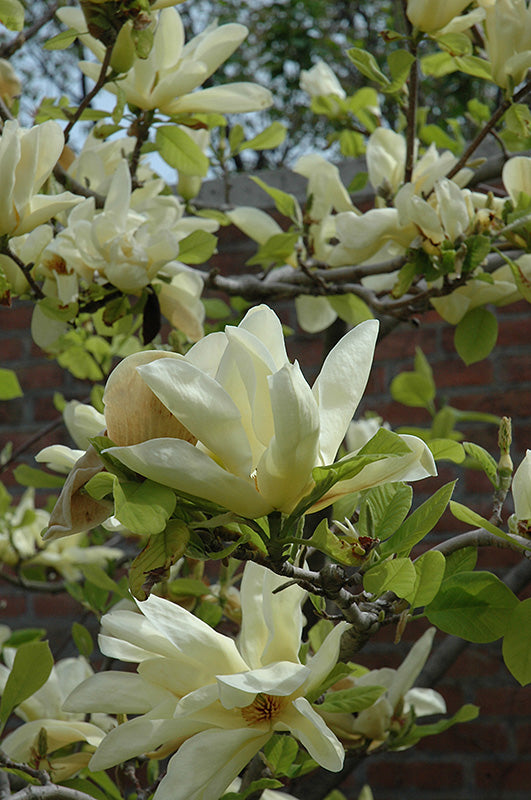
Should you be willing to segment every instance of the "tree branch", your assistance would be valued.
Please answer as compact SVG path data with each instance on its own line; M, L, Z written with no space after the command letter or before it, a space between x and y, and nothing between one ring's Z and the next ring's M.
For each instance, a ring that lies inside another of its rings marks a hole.
M50 8L30 26L24 30L20 31L11 41L0 46L0 58L8 59L28 41L32 38L52 19L60 5L60 2L55 2Z

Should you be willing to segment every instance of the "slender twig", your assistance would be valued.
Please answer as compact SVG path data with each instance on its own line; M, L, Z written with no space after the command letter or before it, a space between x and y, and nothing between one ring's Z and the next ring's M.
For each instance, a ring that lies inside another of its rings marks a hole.
M407 184L411 180L414 167L415 155L416 133L416 119L418 99L418 80L419 74L417 54L417 43L410 39L410 53L414 58L407 82L409 95L407 113L406 158L404 179Z
M35 297L38 299L43 299L45 295L41 288L33 277L32 273L33 263L26 264L8 247L5 248L5 253L19 268L22 272L27 282L31 288Z
M491 131L497 123L504 115L513 103L517 103L524 99L531 90L531 82L527 82L511 99L507 99L502 102L482 129L478 133L457 162L446 176L449 180L460 171L466 164L477 148Z
M10 769L16 769L37 780L42 786L51 785L51 779L49 775L46 771L33 768L24 763L15 762L2 751L0 749L0 765Z
M62 416L60 416L51 422L45 427L39 430L37 433L30 437L12 453L10 457L4 464L0 466L0 473L10 467L14 463L19 460L20 456L31 448L38 441L43 438L63 424L63 420Z
M72 129L80 118L83 112L90 104L93 99L103 87L107 80L107 73L111 58L113 46L109 46L106 48L99 75L96 82L91 90L83 99L64 130L65 143L67 143Z

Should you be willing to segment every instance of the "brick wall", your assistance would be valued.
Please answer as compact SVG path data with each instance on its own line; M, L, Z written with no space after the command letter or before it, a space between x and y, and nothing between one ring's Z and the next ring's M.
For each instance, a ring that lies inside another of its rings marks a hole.
M521 689L504 668L499 645L467 647L437 687L446 698L450 713L467 701L481 706L480 719L433 738L404 753L369 757L343 788L349 800L354 800L364 780L371 784L376 800L470 800L474 799L527 800L531 781L531 688ZM440 391L456 407L512 416L516 441L513 458L517 465L531 441L531 364L528 305L520 303L499 311L499 345L490 358L465 369L452 348L453 331L431 312L420 318L418 327L402 326L378 346L369 385L359 412L374 410L396 427L402 424L428 424L428 413L392 403L388 389L394 375L411 368L416 345L421 347L435 370ZM0 405L0 446L10 439L16 449L41 432L45 433L20 459L32 464L32 454L45 445L68 440L53 406L53 392L60 391L68 398L87 399L89 386L76 380L41 355L29 336L30 307L24 303L0 310L0 349L2 366L17 370L24 393L24 402L14 401ZM68 596L30 595L5 584L0 586L0 621L15 627L37 625L47 627L57 655L66 646L72 621L80 618L80 609ZM316 375L323 352L323 335L310 335L298 330L292 305L280 302L276 307L284 322L297 331L287 343L291 358L298 358L310 380ZM418 638L421 623L410 624L399 647L392 644L392 630L381 631L358 659L368 666L397 666L411 644ZM240 269L249 253L239 232L224 228L215 265L225 275ZM489 512L490 484L482 474L468 471L458 482L455 498L469 502L481 513ZM519 561L516 556L503 549L481 553L480 565L503 572ZM491 425L471 424L465 434L495 453L496 433ZM415 497L422 501L430 490L455 477L454 467L444 464L438 478L415 485ZM447 513L437 535L440 539L465 527ZM14 492L15 486L8 473L5 480ZM521 596L530 595L529 587Z

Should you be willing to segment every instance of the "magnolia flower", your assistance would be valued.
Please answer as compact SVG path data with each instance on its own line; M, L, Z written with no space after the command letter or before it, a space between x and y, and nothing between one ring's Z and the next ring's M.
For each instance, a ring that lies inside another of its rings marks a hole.
M21 82L17 74L8 60L4 59L0 59L0 97L9 108L12 106L14 99L21 93Z
M138 610L113 610L103 618L99 646L106 655L128 662L140 662L136 673L112 671L99 673L79 686L68 699L64 708L77 711L140 714L109 733L91 759L90 769L102 770L141 754L160 759L177 751L169 761L167 773L154 794L155 800L217 800L231 782L275 732L287 731L297 738L320 766L332 771L340 771L345 753L338 740L304 696L319 686L337 662L341 635L349 626L343 621L332 630L315 657L303 666L298 657L304 621L301 608L306 593L295 585L273 595L284 579L249 561L245 567L241 585L242 625L238 644L179 606L154 595L137 604Z
M517 156L508 160L505 164L502 171L502 179L505 187L514 205L516 206L522 193L531 197L531 158L524 156Z
M135 367L160 358L174 358L175 354L163 351L142 351L131 356L116 367L107 382L104 399L107 404L103 417L74 409L72 415L78 424L83 412L85 427L87 424L87 416L91 416L92 430L84 429L85 434L97 435L102 430L96 430L96 425L103 427L113 442L123 445L129 445L162 436L186 437L195 443L195 439L171 414L162 404L135 371ZM50 518L45 539L54 539L91 529L112 517L113 505L105 499L98 501L82 490L89 480L104 469L103 463L92 445L84 452L58 446L51 446L38 453L37 460L48 463L54 470L66 466L70 471ZM71 423L72 433L76 435L76 427Z
M512 483L512 491L515 511L515 515L518 520L523 520L527 521L531 520L531 450L528 449L524 458L515 472Z
M300 75L300 88L311 96L315 96L332 95L344 99L346 94L332 69L324 61L320 60L309 70L301 70Z
M49 177L61 154L64 144L64 136L60 127L55 121L48 121L28 129L20 128L17 121L6 120L0 139L0 173L2 177L2 192L0 196L0 235L18 236L27 233L64 210L79 202L80 198L69 192L65 192L55 195L37 194Z
M398 669L384 668L370 671L359 677L347 678L336 685L335 689L376 685L386 687L386 690L373 705L355 715L341 713L337 714L323 713L323 718L337 734L342 741L351 742L358 740L361 736L379 743L385 740L395 725L400 726L413 709L415 717L446 713L446 706L443 696L431 689L412 688L428 657L436 630L432 627L415 643Z
M525 0L498 0L494 3L480 0L485 9L486 16L485 21L486 47L491 66L493 78L496 84L504 89L520 84L531 66L531 9Z
M128 136L106 141L96 138L93 134L89 133L78 156L74 158L67 171L69 175L83 185L87 185L91 190L104 196L108 193L112 179L122 160L130 156L135 146L135 138ZM150 180L153 176L152 170L145 165L145 160L141 157L137 177L140 183Z
M345 435L345 439L346 445L349 451L356 451L362 448L377 432L382 425L382 418L378 416L374 416L355 421L351 421ZM382 426L388 429L390 424L386 423Z
M428 202L416 194L413 184L409 183L402 186L395 199L395 204L398 211L400 220L403 226L413 223L424 237L435 245L439 245L446 239L453 242L470 228L475 216L475 211L470 192L466 190L462 190L451 180L444 178L436 182L433 192Z
M464 285L459 287L448 295L436 298L434 297L429 300L441 317L451 324L457 325L467 312L479 306L483 306L490 303L499 306L505 306L521 299L521 294L516 284L513 273L509 265L504 265L490 274L490 280L486 281L480 278L480 273L477 277L473 277ZM522 273L524 280L531 281L531 255L526 254L520 257L516 262Z
M84 714L63 711L63 702L76 686L93 674L91 667L83 657L62 659L55 664L45 684L16 708L15 713L25 722L2 741L2 749L13 760L26 763L35 768L49 771L53 781L65 781L88 764L91 755L114 723L107 715L93 714L87 722ZM2 693L10 673L16 653L15 649L7 647L2 652L7 666L0 665L0 693ZM46 733L46 753L39 754L38 742L43 740L40 733L43 728Z
M125 359L121 366L124 377L134 368L167 410L194 437L196 443L180 438L158 438L132 446L110 448L108 452L136 473L188 495L198 496L250 519L278 510L289 514L313 487L312 468L332 463L367 382L378 329L376 320L365 321L346 334L329 354L312 389L307 384L297 363L288 362L280 320L266 305L251 308L237 328L227 326L224 333L212 333L193 346L187 354L139 366ZM417 479L435 474L435 465L427 446L415 437L402 437L410 452L406 455L387 458L365 467L355 478L338 482L318 503L319 508L330 504L339 496L390 481ZM121 396L117 413L124 415ZM106 415L112 409L106 400Z
M248 31L245 26L233 23L218 27L212 25L185 45L183 24L176 8L163 8L159 15L154 35L153 46L147 59L136 59L132 67L119 83L106 83L108 91L123 93L128 104L146 110L157 109L166 114L177 114L189 112L218 112L223 113L257 111L268 107L274 102L271 93L266 89L253 83L233 83L196 91L232 54L247 36ZM86 25L79 9L62 8L57 13L62 22L82 33L80 39L102 62L104 55L104 46L86 33ZM95 80L101 69L99 64L92 62L79 62L84 73Z
M465 8L469 4L469 0L446 0L443 2L431 0L408 0L406 12L411 23L422 31L430 33L439 29L447 25L452 19L460 14Z

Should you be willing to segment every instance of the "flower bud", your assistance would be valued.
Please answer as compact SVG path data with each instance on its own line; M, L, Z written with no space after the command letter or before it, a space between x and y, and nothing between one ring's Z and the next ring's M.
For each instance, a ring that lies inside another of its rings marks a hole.
M411 23L421 31L429 33L438 30L448 24L452 19L460 14L469 3L468 0L446 0L444 3L436 0L408 0L407 7L407 16Z

